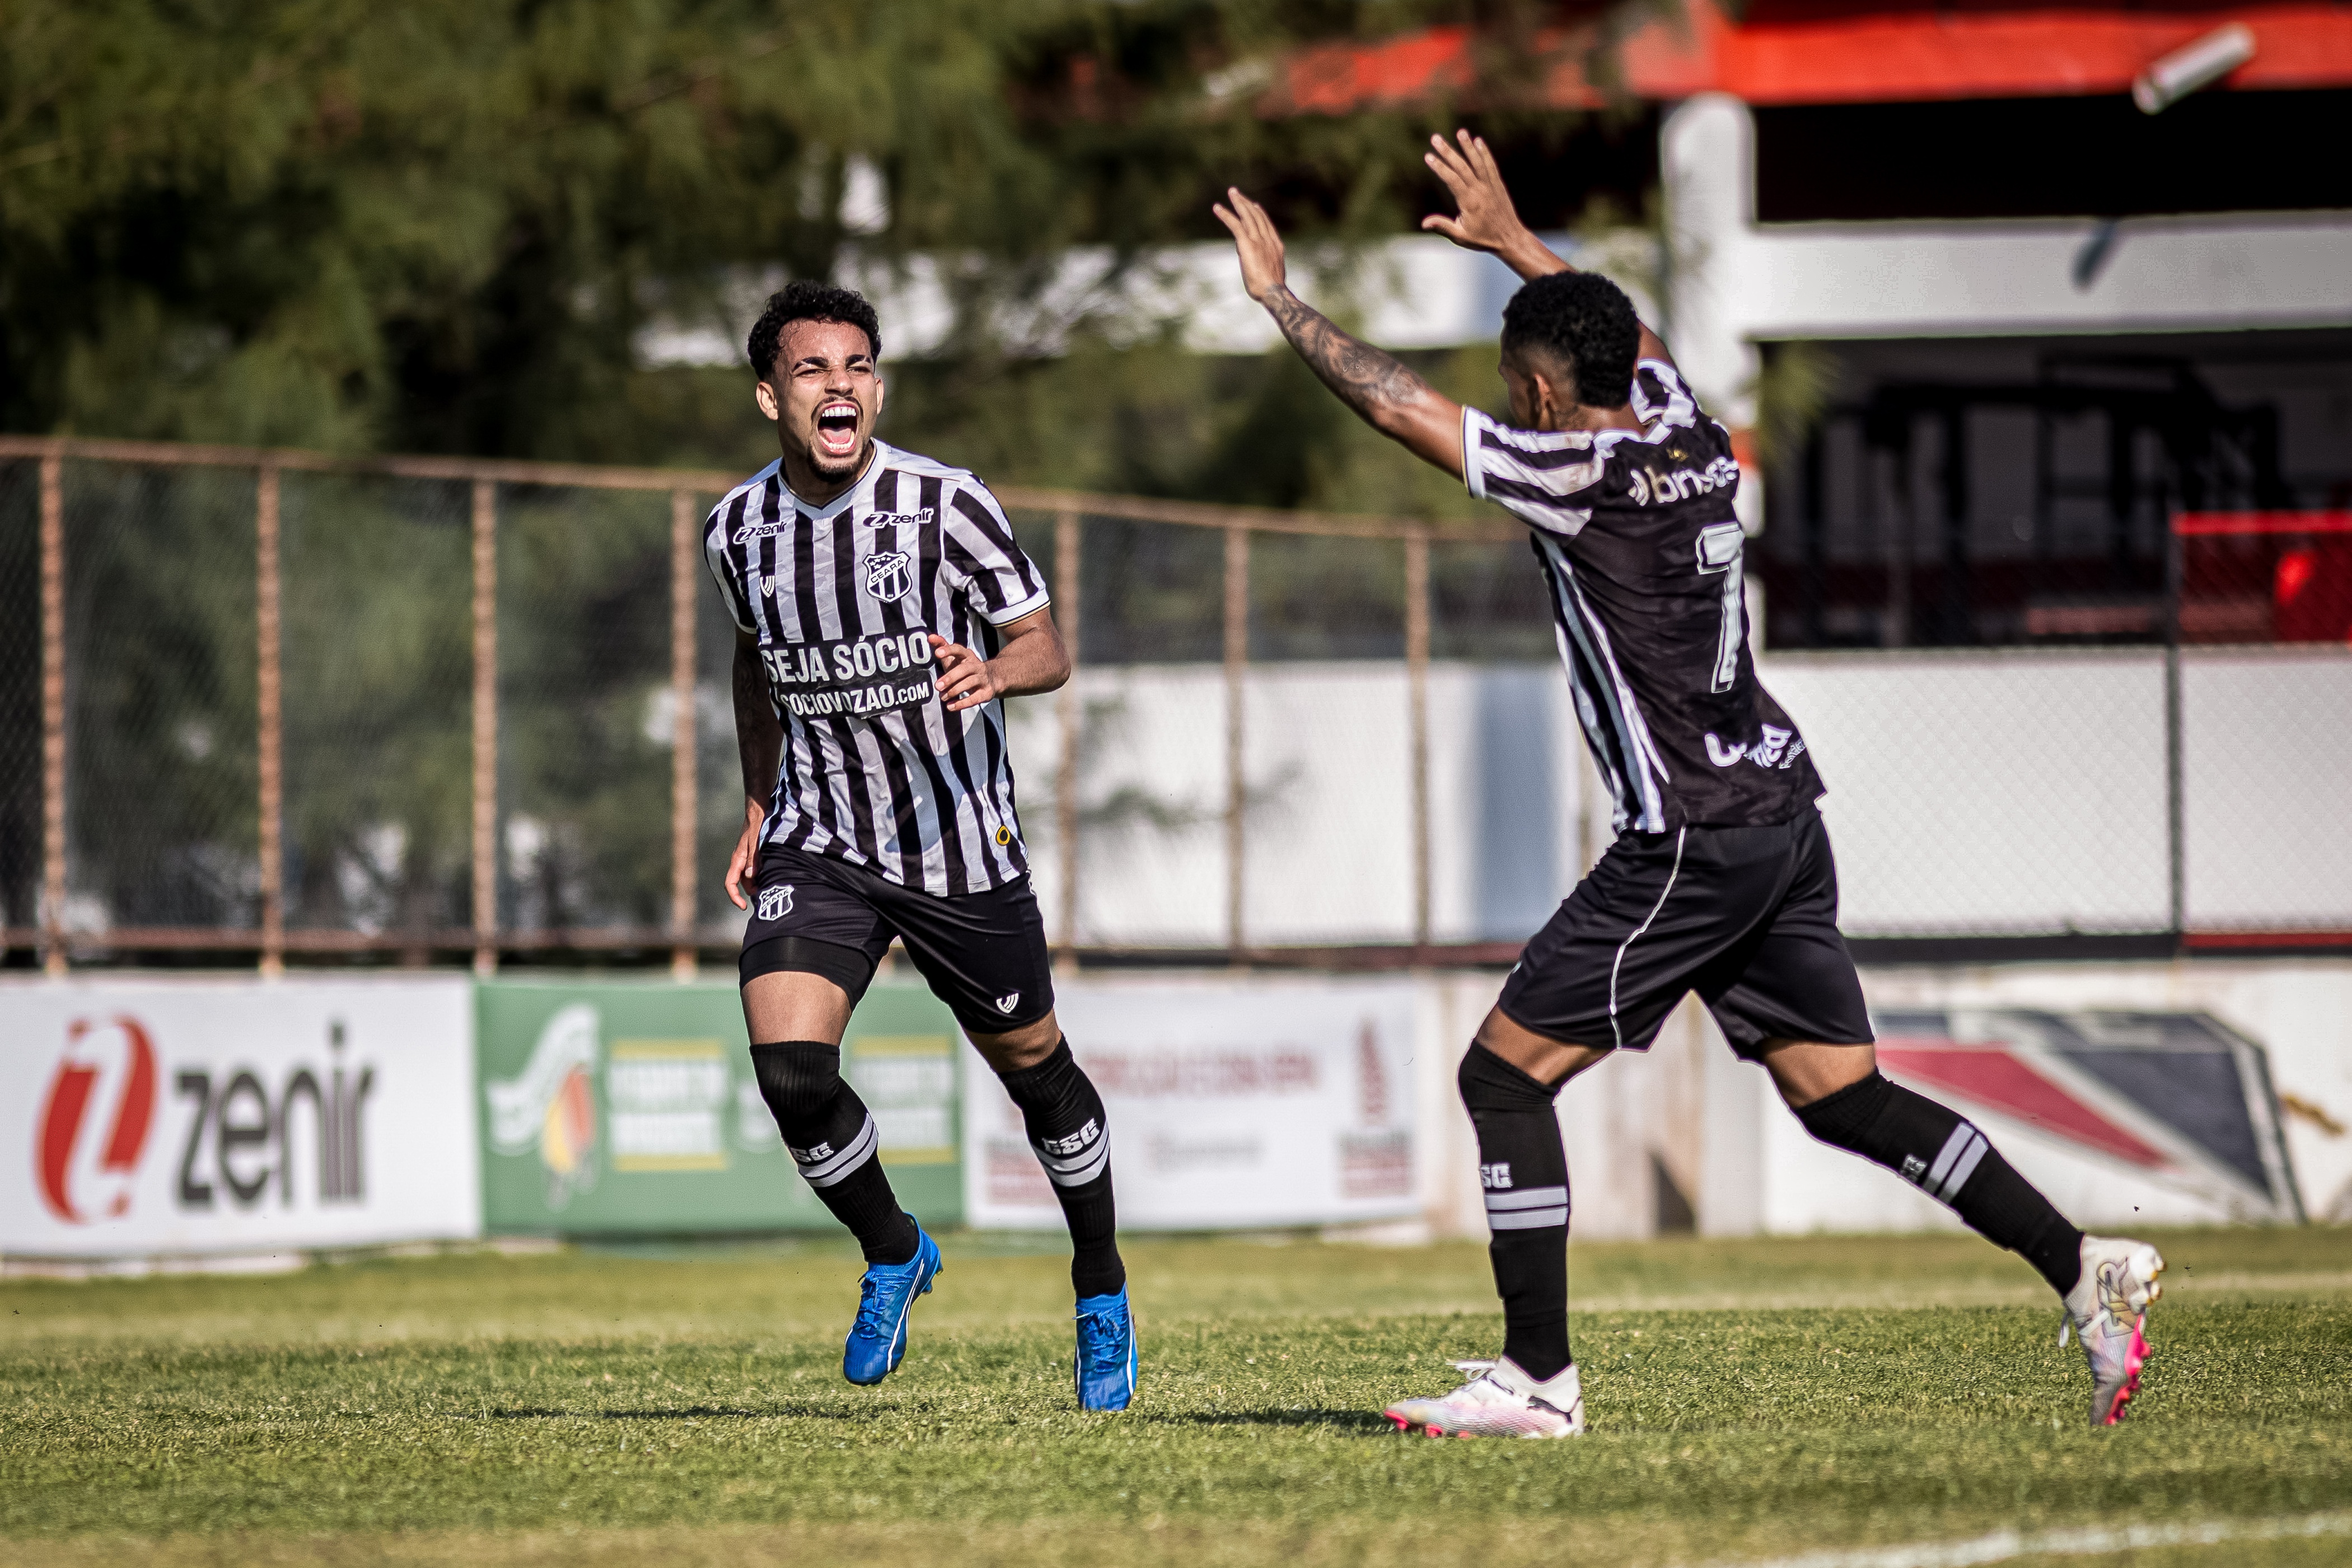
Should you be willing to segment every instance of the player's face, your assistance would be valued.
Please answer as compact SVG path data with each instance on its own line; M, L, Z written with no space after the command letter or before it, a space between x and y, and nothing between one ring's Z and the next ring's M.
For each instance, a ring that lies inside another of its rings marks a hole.
M845 480L856 476L863 465L885 394L866 333L855 325L803 319L786 324L781 334L778 355L770 377L758 383L757 396L763 413L778 423L782 447L787 457L803 460L822 478Z

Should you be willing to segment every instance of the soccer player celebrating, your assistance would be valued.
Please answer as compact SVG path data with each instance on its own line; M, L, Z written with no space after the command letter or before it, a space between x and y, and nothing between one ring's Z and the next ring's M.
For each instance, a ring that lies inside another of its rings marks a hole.
M1573 1436L1583 1429L1580 1387L1567 1333L1565 1247L1570 1198L1554 1101L1567 1080L1619 1049L1644 1050L1681 996L1696 988L1738 1055L1761 1063L1810 1134L1885 1166L1947 1204L1981 1235L2025 1257L2057 1291L2091 1364L2094 1423L2113 1424L2137 1386L2162 1259L2147 1244L2084 1236L1957 1113L1880 1076L1858 977L1836 925L1835 870L1816 801L1823 789L1798 727L1757 682L1745 634L1741 530L1731 504L1740 474L1724 428L1702 413L1667 352L1613 283L1568 267L1521 225L1485 142L1464 132L1425 155L1461 208L1423 222L1460 246L1497 255L1527 281L1504 310L1500 362L1510 420L1457 407L1392 357L1350 338L1286 288L1283 243L1263 209L1234 190L1216 213L1236 239L1244 285L1326 384L1371 425L1524 520L1552 602L1559 644L1592 758L1613 800L1618 838L1524 951L1462 1062L1457 1082L1475 1131L1506 1337L1500 1356L1447 1396L1401 1400L1385 1412L1400 1428L1436 1435Z
M1086 1409L1125 1409L1135 1389L1136 1344L1115 1222L1106 1110L1057 1028L1044 925L1027 879L1001 698L1057 689L1071 674L1042 579L988 488L970 472L889 446L872 434L884 401L877 314L856 292L796 281L771 298L748 339L759 407L777 425L782 455L721 500L706 525L706 556L739 629L732 682L747 818L724 880L730 900L751 912L739 966L756 1080L802 1176L859 1241L866 1264L843 1371L852 1384L878 1384L903 1358L911 1306L942 1268L938 1246L899 1206L878 1155L877 1122L840 1072L840 1044L850 1015L895 936L1007 1088L1063 1207L1074 1244L1077 1397Z

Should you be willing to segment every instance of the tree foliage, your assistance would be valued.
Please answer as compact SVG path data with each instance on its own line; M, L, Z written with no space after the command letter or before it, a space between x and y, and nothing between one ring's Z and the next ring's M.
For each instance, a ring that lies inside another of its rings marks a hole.
M880 168L891 191L888 228L857 242L887 256L930 249L984 258L975 291L1034 285L1044 258L1079 240L1130 248L1205 230L1207 200L1228 178L1262 176L1288 193L1301 219L1340 232L1397 225L1397 190L1418 175L1418 133L1444 112L1266 122L1215 74L1332 31L1382 32L1462 7L1260 0L935 0L855 6L716 0L90 0L70 5L4 0L0 17L0 423L11 429L295 444L579 457L642 450L646 389L632 385L631 340L650 308L714 287L730 267L779 265L800 277L829 272L845 240L838 200L849 158Z

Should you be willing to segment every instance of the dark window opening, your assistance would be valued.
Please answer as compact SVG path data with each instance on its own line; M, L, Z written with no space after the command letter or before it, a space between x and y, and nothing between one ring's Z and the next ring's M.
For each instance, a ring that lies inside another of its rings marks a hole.
M2125 96L1763 108L1757 110L1757 199L1759 222L2095 216L2352 208L2352 161L2323 152L2352 141L2352 90L2219 91L2193 95L2154 118L2142 113Z
M2352 505L2352 333L2276 334L2301 345L2240 338L2235 348L2161 342L1862 345L1841 350L1840 391L1801 448L1769 477L1767 528L1749 557L1764 586L1769 648L2151 643L2171 635L2175 604L2185 642L2341 641L2348 629L2331 607L2352 591L2352 552L2338 535L2268 534L2186 540L2174 556L2174 519L2179 513L2316 512Z

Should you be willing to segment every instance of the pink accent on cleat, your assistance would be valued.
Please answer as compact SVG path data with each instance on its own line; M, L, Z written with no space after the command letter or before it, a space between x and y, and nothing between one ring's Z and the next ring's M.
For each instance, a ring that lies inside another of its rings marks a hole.
M2135 1320L2125 1359L2125 1380L2116 1391L2103 1423L2108 1427L2118 1424L2126 1413L2126 1406L2136 1394L2150 1349L2144 1333L2145 1313Z

